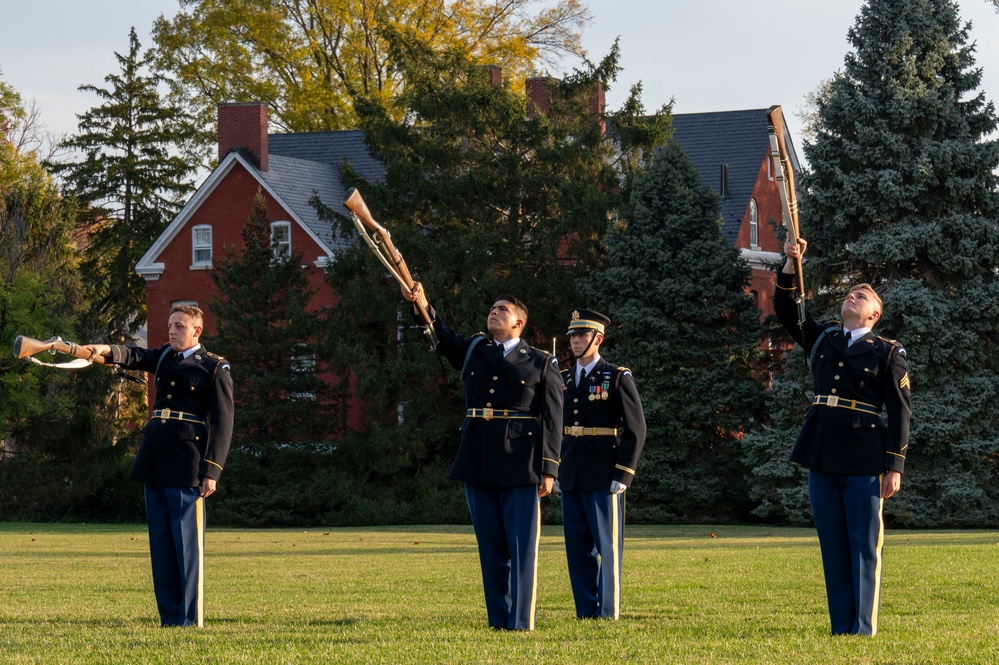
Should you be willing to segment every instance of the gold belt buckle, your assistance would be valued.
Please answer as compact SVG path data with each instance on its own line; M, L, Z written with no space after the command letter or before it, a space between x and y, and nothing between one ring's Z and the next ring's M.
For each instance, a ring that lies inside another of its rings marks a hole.
M494 412L493 408L483 408L482 411L482 417L486 420L491 420L494 416Z
M584 427L580 426L570 426L570 435L575 437L579 437L583 436Z
M831 395L826 398L827 402L826 402L828 406L833 407L837 407L839 404L839 396L835 395Z
M161 415L161 422L165 423L170 417L171 415L171 410L169 408L161 410L160 417Z

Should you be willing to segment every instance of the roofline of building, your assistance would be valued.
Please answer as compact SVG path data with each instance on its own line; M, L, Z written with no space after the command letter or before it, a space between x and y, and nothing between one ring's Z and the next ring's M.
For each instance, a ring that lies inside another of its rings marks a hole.
M326 253L314 261L315 267L323 268L333 256L333 250L324 242L299 218L295 212L267 183L256 168L236 151L229 153L196 191L173 220L136 264L135 272L147 280L159 279L165 269L165 263L155 261L163 250L176 238L182 228L232 169L238 164L243 166L264 191L268 192L297 225Z
M755 250L747 248L739 248L740 256L753 268L769 268L783 261L784 257L783 253L760 250Z

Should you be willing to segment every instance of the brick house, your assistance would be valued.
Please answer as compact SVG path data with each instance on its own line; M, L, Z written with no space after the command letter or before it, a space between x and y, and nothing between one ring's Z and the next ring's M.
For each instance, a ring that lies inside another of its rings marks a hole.
M163 233L136 264L136 272L146 279L148 343L154 347L166 343L167 320L171 306L178 303L207 304L214 287L208 272L214 258L231 247L242 245L241 231L251 212L256 193L260 188L266 200L273 240L285 251L302 251L308 266L310 287L317 290L317 305L333 305L335 296L324 282L323 268L343 242L335 237L329 223L321 221L309 201L315 193L326 205L347 214L340 204L344 191L339 174L339 164L345 159L366 178L379 179L385 169L368 154L360 131L287 134L268 134L267 107L263 103L221 105L218 110L219 132L219 163ZM212 313L206 310L205 330L214 331Z
M315 193L328 207L348 215L340 203L344 192L339 167L344 160L368 180L380 180L385 168L368 153L360 130L290 134L268 134L267 107L263 103L223 104L218 109L219 164L136 265L136 272L146 279L148 344L155 347L167 342L167 320L171 306L180 303L207 304L214 287L207 270L216 256L242 243L241 231L251 212L255 195L259 188L266 198L273 240L283 248L302 251L308 266L310 287L317 290L317 306L332 305L337 297L324 280L323 268L345 241L335 237L329 223L321 221L309 201ZM754 110L673 115L674 137L697 168L703 180L722 196L723 236L741 251L753 268L752 292L763 317L773 312L771 298L773 275L765 266L781 259L781 246L769 221L780 220L781 206L771 161L765 109ZM548 92L543 79L528 81L529 109L544 110ZM215 330L211 311L206 310L205 330ZM790 136L786 136L794 166L798 164ZM602 97L594 103L602 109Z
M722 198L722 236L739 250L752 269L751 291L763 318L773 313L772 296L775 276L768 267L783 260L782 242L777 239L773 226L781 224L782 212L781 196L775 178L773 161L770 155L767 109L744 110L673 115L674 138L697 169L702 180ZM789 131L785 136L791 163L796 174L801 170Z

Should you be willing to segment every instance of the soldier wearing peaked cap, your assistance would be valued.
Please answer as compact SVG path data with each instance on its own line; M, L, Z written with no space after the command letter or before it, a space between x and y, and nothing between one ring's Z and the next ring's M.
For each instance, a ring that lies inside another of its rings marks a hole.
M564 434L559 482L562 498L563 524L568 567L577 616L618 619L620 615L624 514L624 493L633 481L646 436L646 425L640 398L631 370L605 362L598 353L611 319L596 311L578 308L569 312L568 336L574 360L562 373Z
M541 523L540 498L550 494L558 472L562 432L562 393L557 364L549 354L533 348L520 339L528 319L527 307L514 296L500 295L488 311L486 324L489 336L480 333L467 338L446 327L430 306L434 330L439 340L437 349L455 369L460 369L466 408L460 430L460 442L449 476L465 484L465 492L478 547L489 626L497 630L534 630L535 622L538 558ZM423 287L417 282L412 292L403 288L403 296L412 303Z
M822 556L832 633L877 634L884 532L883 503L900 489L908 441L911 406L910 384L905 350L898 343L875 336L871 330L882 315L882 301L868 283L852 287L841 307L842 322L816 322L807 311L802 325L792 294L794 290L794 259L803 255L808 243L799 237L797 245L789 239L783 248L789 259L777 278L774 305L778 320L809 357L813 378L814 399L791 454L791 460L809 469L809 495ZM881 412L887 413L887 425L882 421Z
M168 322L169 344L152 350L122 345L87 345L90 350L125 368L145 371L153 375L156 392L152 417L144 427L138 450L129 477L144 484L144 490L155 595L162 626L203 626L203 555L205 527L205 498L214 493L229 450L233 426L233 391L229 362L209 352L198 342L203 326L203 313L198 307L178 304L172 308Z

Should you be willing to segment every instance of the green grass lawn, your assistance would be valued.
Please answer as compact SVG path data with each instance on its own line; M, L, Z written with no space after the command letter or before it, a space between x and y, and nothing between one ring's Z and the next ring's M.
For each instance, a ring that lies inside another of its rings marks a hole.
M888 532L880 630L877 638L830 637L817 541L812 530L744 527L628 527L625 546L623 608L620 622L575 619L559 527L546 527L542 541L536 631L532 633L493 632L487 628L474 538L469 527L421 527L294 530L209 530L206 559L205 629L160 629L153 596L145 526L0 524L0 663L555 663L999 663L999 532Z

